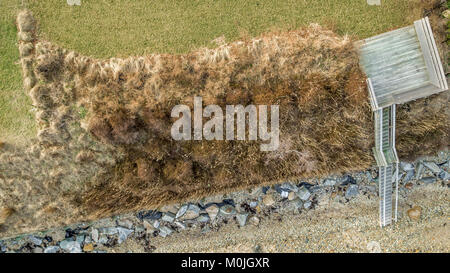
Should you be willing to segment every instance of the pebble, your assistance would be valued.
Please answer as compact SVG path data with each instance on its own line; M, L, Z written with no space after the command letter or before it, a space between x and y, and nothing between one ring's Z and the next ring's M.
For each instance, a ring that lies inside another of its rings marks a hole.
M405 183L411 180L414 176L415 172L414 170L411 170L407 172L404 179L403 178L403 182L405 182Z
M176 221L175 223L179 228L183 230L187 228L185 224L182 222Z
M43 248L38 246L39 247L34 247L36 248L32 249L32 253L43 253L44 251L44 249Z
M260 219L256 216L251 216L248 221L249 221L249 223L255 226L258 226L260 222Z
M98 242L100 244L106 244L108 242L108 238L107 235L103 234L101 235L100 236Z
M94 248L93 244L85 244L83 248L83 251L86 252L91 252L95 249Z
M37 246L42 244L43 240L37 237L30 235L28 238L30 242L31 242L35 245Z
M415 179L418 180L422 172L423 168L423 164L419 163L417 168L416 175Z
M341 185L356 184L356 180L351 176L350 175L346 175L344 176L340 179L340 183Z
M307 188L306 187L302 187L297 193L298 197L302 200L304 201L308 200L311 195L311 194Z
M439 174L439 178L444 181L448 181L450 179L450 175L449 173L445 171L441 171Z
M116 227L103 227L105 228L100 228L99 231L101 234L109 235L113 235L118 233L118 231Z
M186 205L181 206L176 215L176 218L178 218L182 216L186 213L187 210L189 205L186 204Z
M258 201L251 201L249 204L250 207L252 208L256 208L258 205Z
M291 201L297 198L297 196L295 192L291 191L291 193L290 191L287 197L288 199L289 200Z
M151 220L157 220L161 218L162 217L162 213L158 211L150 210L148 211L139 212L137 216L140 220L146 219Z
M230 205L225 205L221 207L220 208L220 213L224 215L232 215L236 214L236 211L234 207Z
M295 192L299 190L298 189L296 185L286 182L282 184L281 183L280 187L282 191L293 192L291 191Z
M436 177L425 177L421 179L422 182L426 184L431 184L437 181Z
M179 217L177 212L176 218L182 220L189 220L194 219L198 217L200 213L200 209L197 205L191 204L189 204L186 208L185 212L180 216ZM180 209L181 211L181 208Z
M236 219L240 227L241 225L241 227L245 226L246 222L247 222L248 214L246 213L242 214L238 214L236 215Z
M161 219L161 220L172 223L175 220L176 216L174 213L170 212L165 212L167 213L164 213Z
M196 220L201 223L205 223L209 221L210 219L209 215L205 213L201 214L200 215Z
M284 198L288 198L290 192L288 191L281 191L281 197Z
M84 243L83 242L85 241L85 235L77 235L76 238L76 240L80 245Z
M437 174L439 174L441 170L437 164L433 162L423 162L423 165L434 173Z
M94 229L96 228L92 229L91 233L91 237L94 242L98 242L99 238L99 233L98 229Z
M124 220L119 220L117 221L117 225L123 227L130 229L132 229L133 225L133 224L130 220L126 219L122 219Z
M79 242L71 240L72 239L67 239L62 241L61 241L59 245L61 249L71 253L81 253L82 251L81 247Z
M155 229L151 223L146 220L144 220L143 223L143 225L147 233L152 233L156 230Z
M44 253L57 253L60 249L60 247L58 246L49 246L44 249Z
M335 186L337 182L335 179L332 179L328 178L326 179L325 179L323 183L325 187L326 186Z
M275 201L274 196L271 194L267 194L263 197L262 201L265 206L270 206L274 205Z
M422 208L418 206L413 206L412 208L407 211L407 213L410 219L414 221L418 221L420 219L421 213Z
M406 184L405 183L405 188L408 189L412 189L413 188L413 184L410 182Z
M118 239L118 243L120 244L125 241L128 237L133 231L132 229L129 229L121 227L117 227L118 233L119 234Z
M309 209L311 207L312 203L309 201L308 201L304 203L303 206L305 209Z
M400 162L400 166L403 171L407 172L415 170L414 165L410 163L406 162Z
M347 189L345 193L345 197L348 199L352 198L358 195L359 193L358 185L351 184L353 185L350 185Z
M213 204L209 206L205 209L209 216L211 220L214 220L216 217L219 211L219 209L218 205L214 204Z
M172 233L174 231L170 228L165 226L162 226L159 231L159 235L163 237L164 238Z

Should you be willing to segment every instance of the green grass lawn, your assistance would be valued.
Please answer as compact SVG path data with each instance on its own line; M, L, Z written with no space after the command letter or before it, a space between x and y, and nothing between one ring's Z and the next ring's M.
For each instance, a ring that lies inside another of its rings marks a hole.
M383 0L382 6L368 6L365 0L201 0L170 0L132 0L128 1L108 0L82 0L82 6L68 6L65 0L24 0L24 5L31 9L39 21L41 36L66 48L76 50L84 54L101 58L116 56L140 55L150 53L184 53L202 46L212 46L212 40L223 34L228 42L247 36L253 36L272 30L284 30L293 29L315 22L331 27L340 34L347 34L359 38L367 37L409 24L421 16L410 9L410 0ZM30 113L30 102L21 89L21 79L16 42L16 31L13 23L16 11L20 6L22 0L0 0L0 139L26 139L36 133Z
M19 54L17 46L17 31L14 22L17 10L16 8L19 1L4 1L0 0L0 141L4 141L19 144L25 144L27 140L34 136L36 132L34 118L30 112L31 108L31 100L25 93L22 87L22 80L21 69L19 61Z

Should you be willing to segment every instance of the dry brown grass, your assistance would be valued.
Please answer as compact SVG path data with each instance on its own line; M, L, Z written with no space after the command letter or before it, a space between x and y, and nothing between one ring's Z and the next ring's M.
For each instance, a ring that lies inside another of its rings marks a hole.
M16 211L0 231L5 234L57 225L159 206L163 204L258 185L275 183L283 180L325 175L363 169L373 164L371 149L373 142L372 115L368 101L364 76L358 67L359 59L352 40L315 25L294 31L269 33L256 38L221 45L215 49L201 49L184 55L154 54L142 57L115 58L99 60L83 56L34 37L34 27L26 32L19 21L19 37L25 86L37 109L36 118L39 130L37 142L29 151L8 151L0 156L0 207L12 207ZM191 106L195 95L203 96L203 104L251 104L280 104L280 148L273 152L260 152L260 141L174 141L169 134L173 120L169 115L174 105L183 104ZM409 155L419 151L434 153L439 145L447 141L449 128L446 102L443 94L432 98L411 103L399 109L398 122L400 129L397 136L400 155ZM431 99L433 107L425 105Z

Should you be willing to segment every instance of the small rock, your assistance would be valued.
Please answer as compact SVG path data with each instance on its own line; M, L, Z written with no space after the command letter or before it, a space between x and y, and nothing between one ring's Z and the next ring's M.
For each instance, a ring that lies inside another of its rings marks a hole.
M309 209L311 207L312 203L309 201L308 201L303 204L303 205L305 209Z
M450 175L449 173L445 171L441 171L439 174L439 178L444 181L448 181L450 179Z
M93 244L85 244L83 248L83 251L86 252L91 252L95 249L94 248Z
M185 224L182 222L176 221L175 223L179 228L183 230L187 228Z
M185 214L189 206L190 205L186 204L182 206L181 206L179 210L178 210L176 214L176 218L179 218Z
M245 226L246 222L247 222L248 214L246 213L244 214L238 214L236 215L236 219L240 227L241 225L241 227Z
M417 167L416 176L415 178L417 181L420 177L422 173L423 168L423 164L419 163Z
M227 204L232 206L235 207L235 203L233 199L231 199L227 198L229 199L224 199L222 203L223 204Z
M162 226L160 229L159 235L163 237L164 238L172 233L174 231L170 228L165 226Z
M48 246L50 247L46 247L44 250L44 253L57 253L59 251L60 247L58 246Z
M131 220L127 219L122 219L117 221L117 225L123 227L130 229L134 228L133 227L133 224Z
M234 207L230 205L225 205L221 207L220 208L220 213L224 215L232 215L236 214L236 211Z
M290 192L286 191L281 191L281 197L284 198L288 198Z
M350 185L347 189L345 193L345 197L348 199L352 198L358 195L359 194L358 185L351 184L353 185Z
M426 184L431 184L437 181L436 177L425 177L421 179L422 182Z
M43 253L44 251L45 250L41 247L37 247L33 249L32 252L33 253Z
M93 228L91 232L91 237L94 242L98 242L99 238L99 233L98 229Z
M121 227L117 227L118 232L119 234L118 239L118 243L120 244L125 241L128 237L133 231L132 229L129 229Z
M410 182L406 184L405 183L405 188L408 189L412 189L413 188L413 184Z
M173 214L176 214L178 212L179 206L176 204L170 204L172 205L167 205L163 206L160 210L162 212L169 212Z
M189 220L194 219L198 217L200 213L200 209L197 205L191 204L189 204L186 209L185 214L184 212L181 216L177 216L180 215L177 213L176 218L182 220ZM180 209L181 211L181 208Z
M108 242L108 238L107 235L103 234L101 235L100 236L98 242L99 244L103 244L103 245L107 243Z
M297 193L297 194L300 199L304 201L308 200L311 195L311 194L307 188L305 187L301 187L303 188L300 188L298 192Z
M149 220L157 220L161 218L162 217L162 213L158 211L150 210L146 212L139 212L137 216L140 220L148 219Z
M420 219L422 208L418 206L415 206L413 207L407 211L407 213L410 219L414 221L418 221Z
M79 242L71 240L72 239L68 239L61 241L59 245L61 249L71 253L81 253L82 251L81 247L79 243Z
M42 244L43 240L40 238L30 235L28 238L30 242L31 242L35 245L38 246Z
M403 171L407 172L415 170L414 165L410 163L406 162L400 162L400 166Z
M76 237L76 241L81 245L84 243L85 239L85 235L77 235Z
M291 191L291 193L290 191L287 197L288 199L289 200L291 201L297 198L297 196L295 192Z
M282 191L292 192L296 192L298 191L298 187L295 185L291 183L287 182L284 183L279 186Z
M405 183L411 180L414 176L415 172L414 170L411 170L407 172L405 178L403 180L404 184Z
M99 231L101 234L109 235L113 235L118 233L118 229L115 227L103 227L105 228L100 228Z
M200 216L196 218L197 221L203 223L205 223L209 221L210 219L209 215L204 213L202 214L200 214Z
M209 216L211 220L214 220L216 217L219 211L219 207L215 204L213 204L209 206L205 209Z
M250 207L252 208L256 208L258 205L258 201L251 201L249 204Z
M353 177L349 175L347 175L343 176L340 180L340 185L345 185L352 184L356 184L356 180Z
M423 162L423 165L430 170L435 174L439 174L441 171L441 170L437 164L433 162Z
M86 244L92 243L93 240L92 240L90 236L86 236L84 242Z
M156 230L152 224L147 220L144 220L143 223L143 225L145 229L148 234L152 233Z
M272 206L275 202L274 196L271 194L266 194L263 198L263 200L262 201L265 206Z
M337 182L335 179L332 179L328 178L324 180L323 185L326 186L335 186Z
M170 212L165 212L167 213L164 213L161 219L161 220L172 223L173 222L174 222L176 215L174 213Z
M260 219L256 216L251 216L249 219L249 223L255 226L258 226L260 222Z

